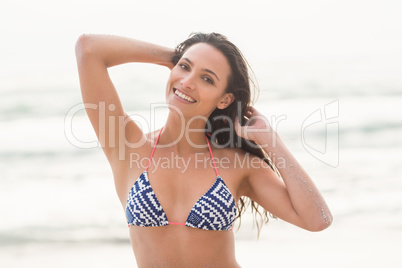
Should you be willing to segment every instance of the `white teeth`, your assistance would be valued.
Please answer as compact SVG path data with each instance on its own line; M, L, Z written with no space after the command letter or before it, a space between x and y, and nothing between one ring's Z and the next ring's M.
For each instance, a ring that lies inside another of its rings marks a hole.
M195 102L195 100L185 95L177 90L175 90L175 94L181 98L190 102Z

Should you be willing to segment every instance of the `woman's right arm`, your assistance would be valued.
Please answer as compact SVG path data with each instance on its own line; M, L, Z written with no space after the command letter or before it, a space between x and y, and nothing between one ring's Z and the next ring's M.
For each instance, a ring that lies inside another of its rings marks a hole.
M122 146L126 146L127 142L142 144L145 140L144 134L138 125L127 116L124 111L118 95L108 73L107 68L124 63L135 62L152 63L168 67L173 69L173 64L171 60L174 50L169 48L137 40L122 37L106 35L81 35L77 41L76 46L76 55L82 96L88 116L104 151L109 161L115 161L124 157L119 150ZM126 139L130 137L129 141Z

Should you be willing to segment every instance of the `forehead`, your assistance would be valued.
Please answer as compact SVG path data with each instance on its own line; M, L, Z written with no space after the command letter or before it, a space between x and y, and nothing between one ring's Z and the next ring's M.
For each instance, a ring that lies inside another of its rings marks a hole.
M221 77L228 77L230 74L230 66L224 54L214 47L208 44L204 43L198 43L188 48L182 57L187 58L195 64L193 65L203 68L208 69L218 74L219 73Z

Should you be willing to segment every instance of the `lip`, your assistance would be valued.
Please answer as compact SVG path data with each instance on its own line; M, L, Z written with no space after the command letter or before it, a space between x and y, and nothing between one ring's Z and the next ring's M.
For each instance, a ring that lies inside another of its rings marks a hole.
M176 88L173 88L173 92L174 96L182 102L189 104L197 103L197 100L190 95ZM174 93L177 91L178 91L183 94L186 95L195 100L195 102L190 102L181 98Z

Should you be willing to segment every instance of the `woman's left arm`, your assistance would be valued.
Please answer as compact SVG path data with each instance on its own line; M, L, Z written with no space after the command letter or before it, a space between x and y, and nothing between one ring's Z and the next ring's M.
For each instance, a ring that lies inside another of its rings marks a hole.
M265 151L277 168L282 178L282 180L269 168L252 168L247 179L249 192L249 197L278 217L305 229L312 231L320 231L329 227L332 222L332 215L327 205L320 192L310 177L287 148L275 130L270 127L268 120L253 107L249 107L248 111L246 115L249 119L245 126L241 126L236 118L235 128L238 135L246 139L256 142Z

